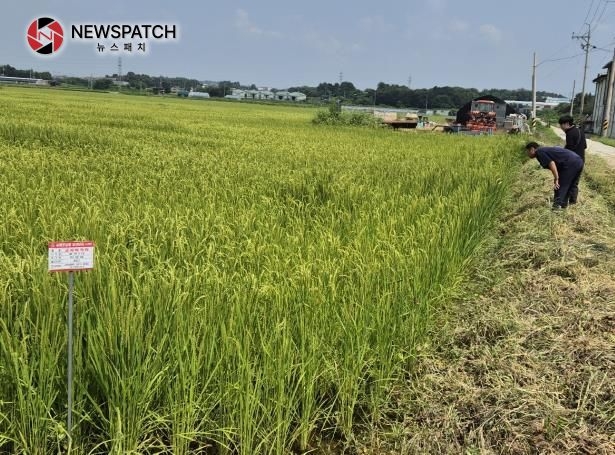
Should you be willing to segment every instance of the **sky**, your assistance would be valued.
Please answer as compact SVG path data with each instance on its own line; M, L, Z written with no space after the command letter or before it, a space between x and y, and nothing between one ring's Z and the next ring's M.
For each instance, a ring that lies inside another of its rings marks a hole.
M17 68L49 71L54 75L101 76L118 72L118 53L110 53L107 48L115 41L119 46L131 41L135 47L140 40L106 40L106 52L98 52L96 39L83 43L70 37L71 25L78 24L176 24L179 36L174 41L147 41L147 52L121 52L122 74L129 71L153 75L180 76L202 80L229 80L281 89L301 85L314 86L321 82L351 81L360 89L375 87L379 82L407 85L414 89L438 86L457 86L471 88L530 89L534 51L537 56L537 90L570 95L575 80L577 94L581 90L585 58L581 40L571 38L591 31L589 62L585 88L588 93L595 91L592 81L613 57L615 42L615 1L587 0L564 2L560 0L517 0L510 2L471 0L403 0L381 1L296 0L224 1L192 0L102 1L66 0L29 0L13 3L0 14L0 65L9 64ZM46 56L37 55L27 44L28 25L37 17L53 17L63 26L65 38L59 52Z

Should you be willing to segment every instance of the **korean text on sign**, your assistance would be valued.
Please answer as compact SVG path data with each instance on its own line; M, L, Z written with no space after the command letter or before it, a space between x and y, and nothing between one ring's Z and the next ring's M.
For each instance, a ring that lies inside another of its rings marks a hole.
M48 268L49 272L89 270L94 268L94 242L89 241L85 242L49 242L48 247L49 252L48 261Z

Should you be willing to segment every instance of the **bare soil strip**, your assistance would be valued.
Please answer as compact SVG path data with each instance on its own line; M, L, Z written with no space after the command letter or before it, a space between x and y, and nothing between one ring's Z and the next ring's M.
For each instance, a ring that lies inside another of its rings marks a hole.
M347 453L374 454L480 454L615 454L615 214L615 192L603 186L615 181L615 171L604 178L604 161L591 157L588 173L592 167L602 172L602 178L582 181L580 203L560 213L549 210L550 178L531 159L523 167L507 213L500 223L497 237L489 241L485 260L468 271L472 285L451 305L439 309L429 346L424 346L413 375L392 394L384 422L369 427Z

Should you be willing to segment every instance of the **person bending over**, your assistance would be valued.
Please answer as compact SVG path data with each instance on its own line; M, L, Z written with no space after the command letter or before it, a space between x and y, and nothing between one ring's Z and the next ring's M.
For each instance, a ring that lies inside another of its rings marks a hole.
M580 156L571 151L561 147L552 147L540 146L535 142L531 142L526 145L525 149L529 158L536 158L542 167L551 171L554 179L554 196L553 209L566 208L569 204L577 203L578 191L578 184L581 173L583 169L584 163Z

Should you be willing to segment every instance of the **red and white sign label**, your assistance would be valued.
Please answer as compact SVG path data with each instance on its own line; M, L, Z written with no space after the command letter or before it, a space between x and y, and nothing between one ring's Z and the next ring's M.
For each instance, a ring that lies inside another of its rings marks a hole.
M48 247L48 268L49 272L75 271L84 270L90 270L94 268L94 242L88 241L84 242L49 242Z

